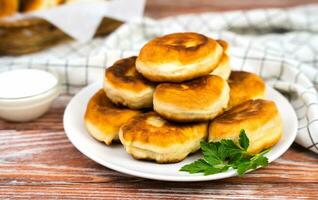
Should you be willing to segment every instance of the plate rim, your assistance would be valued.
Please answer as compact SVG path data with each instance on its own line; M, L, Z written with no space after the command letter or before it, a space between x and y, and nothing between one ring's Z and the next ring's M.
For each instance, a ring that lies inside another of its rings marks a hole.
M83 93L92 89L98 86L102 87L102 82L98 81L87 86L81 89L78 93L73 96L67 105L65 109L63 119L63 123L64 131L69 140L75 148L87 157L97 163L103 166L121 173L128 175L133 176L155 180L167 181L184 182L189 182L208 181L222 179L232 177L238 175L235 169L230 170L226 172L215 174L208 176L201 175L195 176L175 176L155 174L150 174L146 172L142 172L116 165L94 156L94 153L89 150L85 149L79 142L75 140L69 132L70 128L69 129L70 124L66 123L70 117L70 111L69 111L76 100L77 96L79 96ZM298 120L295 111L291 105L285 97L279 92L270 86L266 85L266 90L272 90L272 92L277 93L285 102L292 112L292 117L296 124L296 129L292 132L286 145L281 148L269 159L269 163L277 159L287 151L294 141L297 135Z

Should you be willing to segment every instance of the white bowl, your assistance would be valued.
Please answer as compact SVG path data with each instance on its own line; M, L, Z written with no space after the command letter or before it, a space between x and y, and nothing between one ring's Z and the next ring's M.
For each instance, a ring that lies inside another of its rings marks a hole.
M15 70L2 73L0 77L0 82L6 79L4 82L8 84L5 92L3 88L0 91L0 117L6 120L13 121L21 122L30 121L35 119L43 115L50 107L54 99L58 96L60 92L60 88L58 78L55 74L49 72L33 69L25 69L21 70ZM15 81L21 82L21 87L13 86L10 84L13 80L11 79L16 79ZM31 82L30 79L34 82L28 85L24 89L22 84L26 81ZM22 77L26 80L21 80L21 77L16 77L17 74L24 74L28 77ZM45 84L50 80L43 79L43 76L47 76L51 80L50 84ZM28 93L21 91L23 90L28 90L32 91ZM29 88L31 87L40 87L38 88ZM16 91L7 91L11 89ZM10 76L9 80L6 78Z

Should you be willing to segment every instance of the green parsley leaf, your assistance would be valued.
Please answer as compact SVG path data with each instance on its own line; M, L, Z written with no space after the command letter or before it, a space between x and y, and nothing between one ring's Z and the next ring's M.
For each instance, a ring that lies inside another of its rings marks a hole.
M236 167L235 165L235 169L237 169L238 174L241 176L251 168L249 167L251 167L249 162L248 161L246 162L239 163Z
M233 163L232 167L235 169L237 169L238 174L241 176L248 171L252 169L256 169L258 167L264 167L268 165L268 159L262 155L260 154L256 154L256 155L249 159L242 160L238 162Z
M244 152L242 152L241 148L236 145L232 140L224 139L220 141L222 147L224 152L222 153L226 154L226 158L229 158L231 160L236 160L243 156L244 154Z
M181 171L185 171L191 173L189 174L198 173L202 173L206 171L210 171L209 170L212 166L208 164L205 160L201 159L200 159L196 161L194 161L194 162L183 166L180 170Z
M204 175L209 175L223 172L227 171L230 167L229 165L222 165L224 166L215 167L211 166L211 168L210 168L204 172Z
M246 134L244 129L241 129L239 137L239 143L241 147L245 150L247 150L249 146L249 140Z
M264 167L268 165L268 159L264 155L270 150L268 149L263 151L255 155L251 155L246 152L249 146L249 140L244 130L242 129L239 136L239 144L235 144L232 140L224 139L218 142L201 142L200 144L201 148L204 158L193 162L182 167L179 171L184 171L192 174L195 173L202 173L206 175L214 174L224 172L231 168L236 169L239 175L243 175L248 171L260 167Z
M218 154L218 148L220 145L221 144L217 142L215 143L210 143L203 141L200 144L202 152L204 156L204 158L210 165L214 165L223 164L224 162L222 158Z
M257 157L254 161L253 159L253 165L254 169L258 167L259 166L260 166L264 167L268 165L268 158L264 156L260 156L259 153Z

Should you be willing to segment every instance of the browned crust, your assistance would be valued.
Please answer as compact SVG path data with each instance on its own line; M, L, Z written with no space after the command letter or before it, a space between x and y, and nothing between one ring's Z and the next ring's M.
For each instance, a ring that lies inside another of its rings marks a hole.
M210 39L203 35L197 33L187 32L185 33L175 33L155 38L147 43L141 50L138 59L143 62L158 63L168 63L177 61L184 65L188 64L193 63L200 60L210 53L216 48L217 42L214 40Z
M249 100L232 108L213 120L210 126L210 131L213 132L213 138L226 138L228 134L232 134L233 127L242 126L237 129L243 129L245 126L249 128L249 130L257 130L260 126L265 124L271 120L279 114L277 109L275 103L268 100L259 99L255 100ZM218 131L212 131L216 129Z
M225 82L220 77L212 75L208 75L194 80L188 81L181 83L163 83L158 85L155 90L154 94L154 98L158 101L186 109L203 109L210 106L214 102L218 100L223 91Z
M160 117L157 113L153 112L142 114L135 117L121 127L123 139L128 142L132 142L136 141L140 143L149 144L159 147L166 147L177 144L183 144L197 138L199 134L205 135L207 130L207 123L190 123L186 124L178 123L167 121ZM157 127L147 123L147 119L152 118L152 117L157 118L165 121L161 127Z
M147 80L136 70L135 63L137 57L136 56L132 56L132 57L122 59L117 61L110 67L105 70L105 75L107 79L111 84L117 88L128 90L135 92L139 92L150 87L154 87L154 84Z
M114 105L106 96L106 95L103 89L100 89L89 101L87 107L86 112L84 117L85 121L88 121L93 124L101 130L104 131L111 129L115 129L119 130L119 129L121 125L140 113L139 111L133 110L127 108Z
M230 108L248 100L253 99L264 96L265 90L265 84L263 80L260 77L253 73L242 71L232 71L228 81L230 88L230 95L229 108Z
M251 119L254 119L260 122L260 123L264 123L270 120L274 115L278 114L278 111L274 102L269 100L257 99L255 100L250 100L246 101L241 104L238 105L227 111L220 116L215 119L213 123L228 124L232 124L237 122L244 121Z
M281 137L282 131L282 127L280 118L278 110L274 102L268 100L258 99L256 100L249 100L232 108L213 120L209 127L209 140L217 141L223 139L230 139L237 140L241 129L244 129L250 137L251 144L248 152L253 154L270 147L277 143Z
M176 33L167 35L160 37L155 38L143 46L137 59L138 70L148 79L155 82L179 82L196 78L208 74L215 69L220 60L222 55L220 51L220 45L214 40L198 33L188 32L182 33ZM181 73L177 75L156 74L152 74L150 70L146 71L142 70L142 64L143 66L155 69L158 65L158 68L162 66L162 65L175 63L180 67L184 66L185 67L202 62L204 62L203 60L211 56L213 52L217 52L215 58L208 67L200 67L196 70L191 69L188 73Z

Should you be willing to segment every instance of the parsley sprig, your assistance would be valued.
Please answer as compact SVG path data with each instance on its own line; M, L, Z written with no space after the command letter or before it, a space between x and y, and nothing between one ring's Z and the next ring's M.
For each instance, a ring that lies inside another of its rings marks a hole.
M224 139L218 142L208 142L202 141L200 144L201 148L204 158L183 166L180 170L191 173L202 173L206 175L214 174L224 172L231 168L236 169L239 175L241 176L247 172L248 170L255 169L258 167L264 167L268 165L268 159L264 155L270 150L268 149L263 151L255 155L250 155L247 151L249 144L249 140L243 128L240 132L238 143L240 144L235 144L232 140Z

